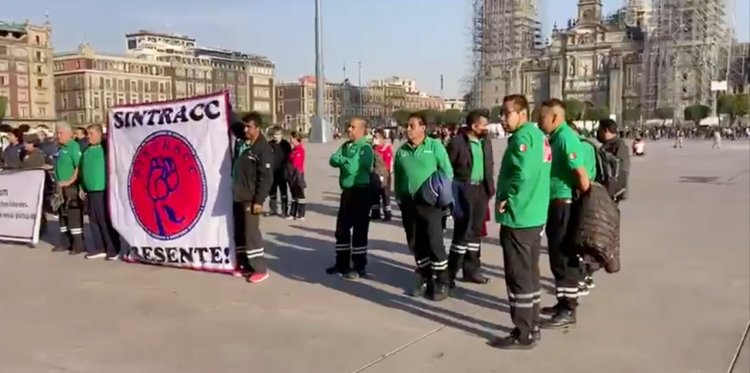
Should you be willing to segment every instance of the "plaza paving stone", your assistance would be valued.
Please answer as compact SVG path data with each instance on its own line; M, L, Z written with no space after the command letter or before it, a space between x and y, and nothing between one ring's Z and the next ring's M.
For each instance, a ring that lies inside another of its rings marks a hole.
M50 252L48 242L34 248L0 243L0 372L236 372L259 371L272 373L427 372L726 372L750 315L750 146L726 141L721 151L712 151L710 142L688 142L683 150L672 149L670 142L648 144L646 158L633 159L630 198L622 206L622 271L616 275L596 274L597 286L581 303L577 325L565 331L546 331L537 350L509 353L486 346L487 337L508 332L510 325L496 225L491 222L482 260L493 282L486 286L461 285L452 298L439 304L405 295L413 281L413 260L406 249L399 221L371 224L370 259L372 278L354 283L323 274L333 259L333 230L339 190L327 160L336 144L308 145L307 166L309 213L304 223L267 217L262 223L272 277L258 286L227 276L151 266L95 261ZM542 256L544 304L553 303L547 256ZM746 346L734 371L747 371L748 351ZM504 140L495 141L497 168Z

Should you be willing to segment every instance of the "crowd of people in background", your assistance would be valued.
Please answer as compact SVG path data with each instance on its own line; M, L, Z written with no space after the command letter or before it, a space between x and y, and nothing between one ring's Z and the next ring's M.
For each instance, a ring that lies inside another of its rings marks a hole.
M582 131L566 121L564 102L554 99L544 102L538 118L531 118L529 105L523 95L511 95L504 99L501 123L508 140L499 173L495 178L492 139L499 134L489 130L489 112L480 109L469 112L463 125L433 126L418 112L409 117L405 128L369 129L365 118L355 116L347 125L345 142L330 156L329 165L338 170L341 192L335 230L334 261L326 272L352 281L368 277L368 243L370 222L393 220L392 197L400 210L406 245L414 257L417 279L410 294L438 301L447 299L458 282L486 284L491 280L482 273L481 251L491 213L499 225L511 319L515 327L509 335L489 342L495 348L530 349L539 341L541 328L562 328L576 323L577 301L595 287L593 277L596 267L585 262L570 240L580 199L597 182L604 180L602 163L612 162L618 170L618 186L610 195L617 204L626 199L630 155L645 156L645 139L675 138L675 148L683 147L683 139L706 136L702 128L621 128L612 120L602 120L593 132ZM3 169L44 169L47 175L44 209L59 216L59 241L52 251L76 254L86 252L87 259L128 260L129 252L113 228L107 211L106 146L104 129L98 125L74 129L65 123L57 124L54 138L46 127L0 128L7 139L0 161ZM262 216L304 221L306 213L306 153L302 134L295 132L287 134L278 126L264 130L262 116L254 111L232 125L232 178L234 234L238 266L236 274L255 284L269 278L260 222ZM546 234L557 302L551 307L541 307L539 263L542 236ZM748 138L750 132L740 128L713 130L714 148L721 148L721 132L733 139ZM443 241L449 216L454 221L450 247L446 250ZM84 237L83 222L84 212L89 215L92 237ZM621 139L635 137L631 150ZM601 147L587 138L594 134Z

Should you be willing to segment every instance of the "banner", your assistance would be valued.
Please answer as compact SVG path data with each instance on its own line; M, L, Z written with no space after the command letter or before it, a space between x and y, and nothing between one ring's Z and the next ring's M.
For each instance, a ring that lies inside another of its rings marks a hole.
M177 101L143 104L115 108L110 111L108 128L109 161L108 174L111 218L114 226L130 247L130 259L139 262L213 271L229 272L235 269L235 246L233 237L231 163L229 148L228 122L230 113L227 93L221 93Z
M45 171L41 170L33 170L13 171L0 171L0 240L26 242L36 245L39 239L39 231L41 220Z

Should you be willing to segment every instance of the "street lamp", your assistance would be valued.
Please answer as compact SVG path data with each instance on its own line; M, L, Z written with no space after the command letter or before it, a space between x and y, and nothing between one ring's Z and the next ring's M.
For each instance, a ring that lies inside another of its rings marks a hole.
M315 0L315 51L316 55L315 59L316 65L316 108L310 135L310 142L315 143L324 143L328 142L328 124L325 119L325 87L323 65L322 42L321 0Z

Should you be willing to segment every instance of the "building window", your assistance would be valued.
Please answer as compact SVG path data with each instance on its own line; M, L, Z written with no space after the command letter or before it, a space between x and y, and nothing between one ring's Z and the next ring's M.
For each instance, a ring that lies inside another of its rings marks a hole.
M44 107L39 107L39 115L42 117L46 117L47 113L46 115L46 108Z
M44 88L43 83L43 79L37 79L37 88Z
M41 45L41 39L39 35L37 35L36 34L35 39L37 45Z
M77 116L77 123L79 124L83 124L85 122L84 117L84 113L78 113Z
M24 62L16 62L16 71L24 73L28 71L28 67L26 63Z
M93 98L94 102L94 108L96 109L100 109L100 99L99 97L95 97Z
M28 118L29 116L29 111L28 107L24 106L20 106L19 108L20 110L20 114L21 118Z
M108 109L112 107L112 98L110 97L106 97L105 100L105 109Z
M62 109L66 109L68 105L68 101L66 97L63 97L62 100Z
M4 76L0 76L0 86L3 86L8 84L8 81L6 77Z

